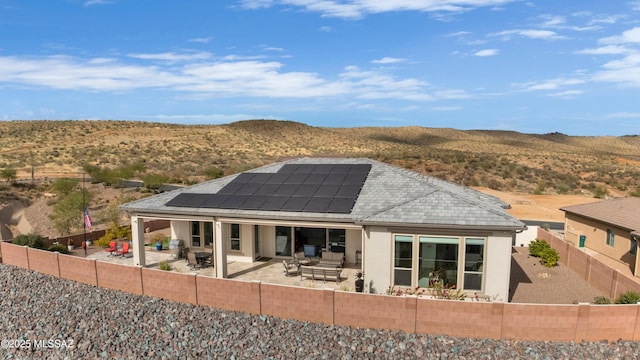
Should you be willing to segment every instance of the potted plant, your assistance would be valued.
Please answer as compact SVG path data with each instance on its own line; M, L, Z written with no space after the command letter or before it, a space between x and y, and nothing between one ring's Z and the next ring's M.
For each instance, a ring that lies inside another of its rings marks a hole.
M74 249L74 243L72 239L70 237L67 241L67 247L69 251L75 250Z
M165 235L158 233L157 232L151 239L151 243L155 243L156 250L158 251L162 251L163 247L163 242L165 241L166 237Z

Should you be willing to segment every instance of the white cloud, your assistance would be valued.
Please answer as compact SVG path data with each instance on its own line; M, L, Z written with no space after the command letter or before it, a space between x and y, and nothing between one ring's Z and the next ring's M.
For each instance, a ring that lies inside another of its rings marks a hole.
M593 80L598 81L618 83L627 86L640 87L640 52L634 52L620 59L607 62L602 67L605 69L594 74Z
M640 120L640 112L615 112L617 113L611 113L604 116L607 118L639 118Z
M562 87L582 84L586 82L585 80L576 78L558 78L554 79L545 80L540 82L529 82L521 84L516 84L515 86L520 88L524 91L529 91L552 90L556 90Z
M480 57L485 57L494 56L498 54L499 53L499 49L484 49L479 51L478 51L473 55Z
M635 27L625 31L620 35L612 36L600 39L599 42L606 44L613 44L636 43L640 43L640 27Z
M635 11L640 11L640 1L630 1L629 4L632 10Z
M204 60L210 58L211 54L207 52L189 53L180 53L166 52L168 53L144 54L127 54L128 57L146 60L157 60L171 62L185 61L200 60Z
M482 7L495 7L513 2L516 0L441 0L437 1L429 0L396 0L392 1L384 0L240 0L240 5L247 9L257 9L269 7L277 5L300 7L310 12L320 13L323 17L333 17L357 19L365 16L371 14L400 11L413 11L439 13L456 13L468 11Z
M83 6L86 7L97 5L104 5L112 3L112 1L110 0L88 0L84 2Z
M402 58L387 57L383 57L383 58L375 60L372 60L372 63L377 64L388 64L404 62L407 60Z
M623 46L615 45L608 45L603 47L580 50L575 53L579 54L602 55L609 55L622 54L629 53L631 50Z
M553 97L569 99L575 98L576 96L581 95L584 93L582 90L568 90L566 91L558 92L546 94L546 96Z
M203 43L208 43L211 41L211 37L203 37L201 38L195 38L189 39L186 41L190 42Z
M512 30L507 30L488 34L488 36L493 37L501 37L505 40L510 40L514 36L526 37L526 38L546 40L554 40L567 39L567 37L560 35L553 31L547 30L525 29L514 29Z
M332 27L328 26L323 26L318 29L318 30L322 32L332 32L334 29Z
M460 106L439 106L437 107L432 107L431 110L436 111L443 111L441 112L450 111L455 111L460 110L463 108Z

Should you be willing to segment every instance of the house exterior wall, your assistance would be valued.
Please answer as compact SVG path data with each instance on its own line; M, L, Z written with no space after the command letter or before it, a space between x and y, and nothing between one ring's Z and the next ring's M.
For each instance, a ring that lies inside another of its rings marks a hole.
M356 259L355 258L355 252L358 250L362 251L362 231L354 229L346 229L346 243L345 250L346 262L354 264Z
M363 266L365 285L364 292L368 293L381 294L385 293L391 284L392 259L391 248L391 233L384 227L367 226L365 229L365 237L363 255Z
M275 226L271 225L260 225L259 233L260 235L260 242L261 252L262 256L269 257L275 257Z
M228 245L227 257L228 261L246 262L250 263L254 261L254 246L253 242L254 236L253 225L249 224L240 224L240 251L231 250L230 239L230 231L229 224L223 224L223 241L226 241Z
M497 301L507 302L509 293L511 258L512 244L511 246L512 237L510 233L495 233L487 238L486 258L484 265L484 294L493 298Z
M184 241L186 247L191 247L190 225L189 221L184 221L172 220L170 221L171 235L171 239L179 239Z
M539 226L527 226L527 229L519 233L515 233L515 242L514 246L529 246L530 242L536 239L538 231Z
M565 213L565 233L568 241L575 246L579 246L579 239L580 235L586 235L585 246L606 256L634 267L633 271L635 275L636 256L630 253L631 239L630 231L571 213ZM606 244L607 234L607 229L614 230L614 246L610 246Z

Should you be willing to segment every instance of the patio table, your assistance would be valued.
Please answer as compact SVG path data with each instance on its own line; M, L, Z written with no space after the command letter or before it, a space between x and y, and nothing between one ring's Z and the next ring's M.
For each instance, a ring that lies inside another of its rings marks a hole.
M196 259L201 266L202 267L204 266L208 259L210 259L212 254L208 252L195 252L195 255Z

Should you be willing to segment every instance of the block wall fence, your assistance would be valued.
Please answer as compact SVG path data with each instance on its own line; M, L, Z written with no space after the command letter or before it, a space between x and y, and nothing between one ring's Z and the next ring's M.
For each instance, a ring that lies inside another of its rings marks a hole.
M559 341L640 340L640 305L558 305L436 300L409 296L403 297L346 292L328 289L305 288L268 284L257 281L222 279L110 263L39 250L2 242L0 248L3 263L95 286L162 298L179 302L195 304L223 309L333 325L398 330L412 333L439 334L459 337Z

